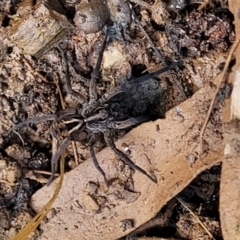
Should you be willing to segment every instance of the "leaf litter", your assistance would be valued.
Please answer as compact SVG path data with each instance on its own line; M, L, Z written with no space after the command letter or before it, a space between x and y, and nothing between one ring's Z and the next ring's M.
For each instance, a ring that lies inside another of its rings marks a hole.
M114 6L118 1L101 2L107 4L110 9L109 17L112 22L113 36L106 49L103 58L101 79L97 84L97 92L101 95L111 88L123 84L131 78L136 77L144 71L152 72L164 66L170 61L182 61L184 66L161 76L161 84L166 93L165 107L166 111L174 108L207 84L212 84L212 91L216 91L214 79L222 70L222 66L228 55L227 51L235 39L233 17L228 8L228 4L224 1L214 1L207 4L202 10L197 11L200 3L192 2L185 3L155 1L131 1L135 14L139 21L133 21L129 16L130 7L122 6L123 12L117 16ZM12 42L11 37L12 31L16 31L13 21L25 14L24 10L28 10L30 15L35 9L26 5L29 1L11 1L5 0L0 4L2 25L0 30L3 37L1 44L1 102L2 106L1 117L1 175L1 187L2 239L7 239L14 236L30 218L33 212L28 203L32 194L42 187L42 180L47 176L36 171L50 171L51 147L51 139L49 133L50 123L44 122L38 125L28 126L19 132L21 138L13 131L9 131L15 124L28 118L54 113L61 108L56 88L52 81L58 76L59 82L67 107L76 107L79 102L68 93L65 81L65 66L58 49L53 47L36 60L26 54L28 46L20 45L20 41ZM94 24L91 34L78 27L71 29L60 40L67 54L71 84L74 92L88 99L89 77L97 59L97 49L102 40L104 35L101 29L102 22L96 31ZM207 227L215 239L222 239L219 223L218 206L220 174L220 166L209 169L200 175L184 191L175 199L182 199ZM96 194L87 193L96 204L97 210L106 209L115 211L119 199L127 204L133 200L139 202L144 194L144 189L135 188L132 173L119 163L114 165L110 161L103 165L108 165L109 173L112 179L117 178L111 182L113 186L109 196L102 184ZM166 222L159 227L153 225L151 230L144 229L140 235L135 235L136 239L144 235L169 238L200 239L211 239L211 235L201 228L178 201L171 209ZM190 126L187 136L182 136L182 147L188 144L189 152L186 158L192 166L202 159L201 150L198 144L202 122ZM208 126L215 128L214 134L210 134L213 141L221 138L221 121L223 100L214 107L211 118L208 122ZM90 157L88 150L84 144L76 143L77 151L74 156L74 151L70 145L67 151L67 170L76 165L70 163L78 156L78 162L83 162ZM64 11L60 13L76 23L77 13L84 1L64 2ZM127 221L119 220L119 227L126 222L123 235L139 226L140 222L136 219L141 217L133 215ZM203 122L211 100L206 98L202 92L204 102L195 102ZM209 155L211 143L207 129L203 141L203 155ZM172 111L172 119L180 123L185 121L184 115L178 107ZM144 34L143 29L147 32L160 54L160 58ZM129 153L134 152L135 144L130 142L128 148ZM95 147L95 151L102 149L105 145L99 142ZM125 132L116 132L115 139L120 138ZM35 240L40 233L38 229L31 237ZM197 172L187 180L188 184L197 176ZM164 179L166 173L162 172L160 179ZM171 228L169 235L163 235ZM204 176L211 180L203 180ZM126 176L122 171L129 172ZM45 5L50 10L52 6ZM208 209L209 204L214 209ZM112 62L112 55L116 61ZM110 203L106 205L106 198ZM151 157L148 162L154 161ZM126 228L128 222L132 223ZM166 199L174 197L170 195ZM154 142L149 145L154 146Z

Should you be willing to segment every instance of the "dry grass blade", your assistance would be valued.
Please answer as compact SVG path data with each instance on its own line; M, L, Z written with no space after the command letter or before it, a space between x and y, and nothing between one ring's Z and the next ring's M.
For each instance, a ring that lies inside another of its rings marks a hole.
M77 149L76 142L72 141L72 145L74 157L76 166L79 164L78 156L77 151Z
M215 240L215 239L211 233L208 229L206 225L205 227L205 224L199 219L197 215L195 215L193 211L189 208L183 200L178 197L177 198L177 199L188 212L189 210L189 212L198 222L206 232L211 238L211 239Z
M39 225L43 219L44 219L59 193L63 182L64 172L64 165L65 155L65 151L64 151L61 156L60 165L60 178L56 188L54 192L53 196L49 201L34 218L30 220L30 222L13 238L10 240L25 240Z
M65 104L61 90L59 85L59 81L57 76L54 77L54 82L56 86L60 99L62 109L65 109L66 108L66 104Z
M39 170L33 170L34 173L40 174L51 175L52 173L47 171ZM57 177L60 175L57 173L56 173L53 175Z

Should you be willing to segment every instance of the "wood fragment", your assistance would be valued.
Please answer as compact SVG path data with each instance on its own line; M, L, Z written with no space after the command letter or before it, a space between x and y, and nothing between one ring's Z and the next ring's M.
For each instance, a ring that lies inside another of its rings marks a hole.
M18 13L12 22L9 32L9 38L18 45L18 47L22 48L24 54L35 55L36 57L40 57L64 36L72 27L65 16L47 8L40 0L34 7L30 7L30 10L22 13ZM28 30L31 29L31 31Z

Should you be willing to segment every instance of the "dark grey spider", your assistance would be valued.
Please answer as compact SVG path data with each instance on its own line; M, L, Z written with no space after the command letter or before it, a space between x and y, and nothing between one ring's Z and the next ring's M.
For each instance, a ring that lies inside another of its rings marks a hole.
M95 166L104 178L106 185L108 185L108 181L103 169L99 166L93 147L99 136L103 134L105 142L120 158L124 163L129 165L132 169L140 172L156 183L156 179L134 163L128 156L116 147L111 134L113 129L125 129L150 120L150 116L146 115L129 117L125 113L127 108L131 105L129 101L133 101L135 97L135 103L140 102L142 96L137 93L139 87L152 79L162 73L178 66L178 62L159 70L128 82L124 85L113 88L106 92L102 97L98 97L96 89L96 83L99 73L103 54L106 44L108 35L108 31L106 31L105 39L101 48L95 69L92 73L90 81L89 94L89 101L83 104L82 108L70 108L60 111L55 114L51 114L29 119L16 125L15 128L19 128L27 124L38 123L44 121L53 121L51 128L51 133L52 137L60 141L60 146L51 160L52 168L52 175L49 180L49 184L50 184L54 176L59 158L64 149L67 147L70 141L77 141L87 143L90 151L91 157ZM121 104L116 98L122 94L125 94L125 105L121 106ZM73 95L68 78L68 68L66 70L68 89ZM134 97L127 98L128 95L134 88L136 91ZM154 91L156 82L154 80L153 83L152 91ZM163 93L160 91L157 96L161 98ZM144 92L150 91L148 84L148 89L143 89ZM63 57L66 62L66 56ZM140 96L138 100L137 96Z

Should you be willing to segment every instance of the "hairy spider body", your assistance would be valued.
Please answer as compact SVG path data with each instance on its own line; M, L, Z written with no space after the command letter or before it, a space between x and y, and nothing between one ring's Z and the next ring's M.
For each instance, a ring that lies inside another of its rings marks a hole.
M37 123L48 120L53 121L50 132L53 138L59 140L59 147L51 159L52 167L52 175L48 183L52 181L56 168L58 160L62 152L68 145L70 141L78 141L87 144L94 164L104 178L106 184L108 185L108 181L104 172L98 163L93 146L102 134L106 143L120 158L123 162L127 164L133 169L142 173L154 182L156 182L156 179L134 163L127 155L120 150L116 148L112 135L112 130L117 129L125 129L150 120L151 116L155 114L152 109L157 106L156 101L159 103L160 109L157 113L158 117L163 117L165 112L164 107L164 93L158 82L153 78L160 74L176 67L178 62L157 71L143 76L128 82L124 85L113 88L106 92L102 97L98 97L96 89L96 82L100 68L103 53L107 40L107 32L103 43L96 66L93 72L90 80L89 95L89 101L84 103L81 108L68 108L60 111L55 114L51 114L40 117L32 118L16 125L15 128L19 128L26 124L33 123ZM62 55L65 61L67 80L68 82L68 70L66 56Z

